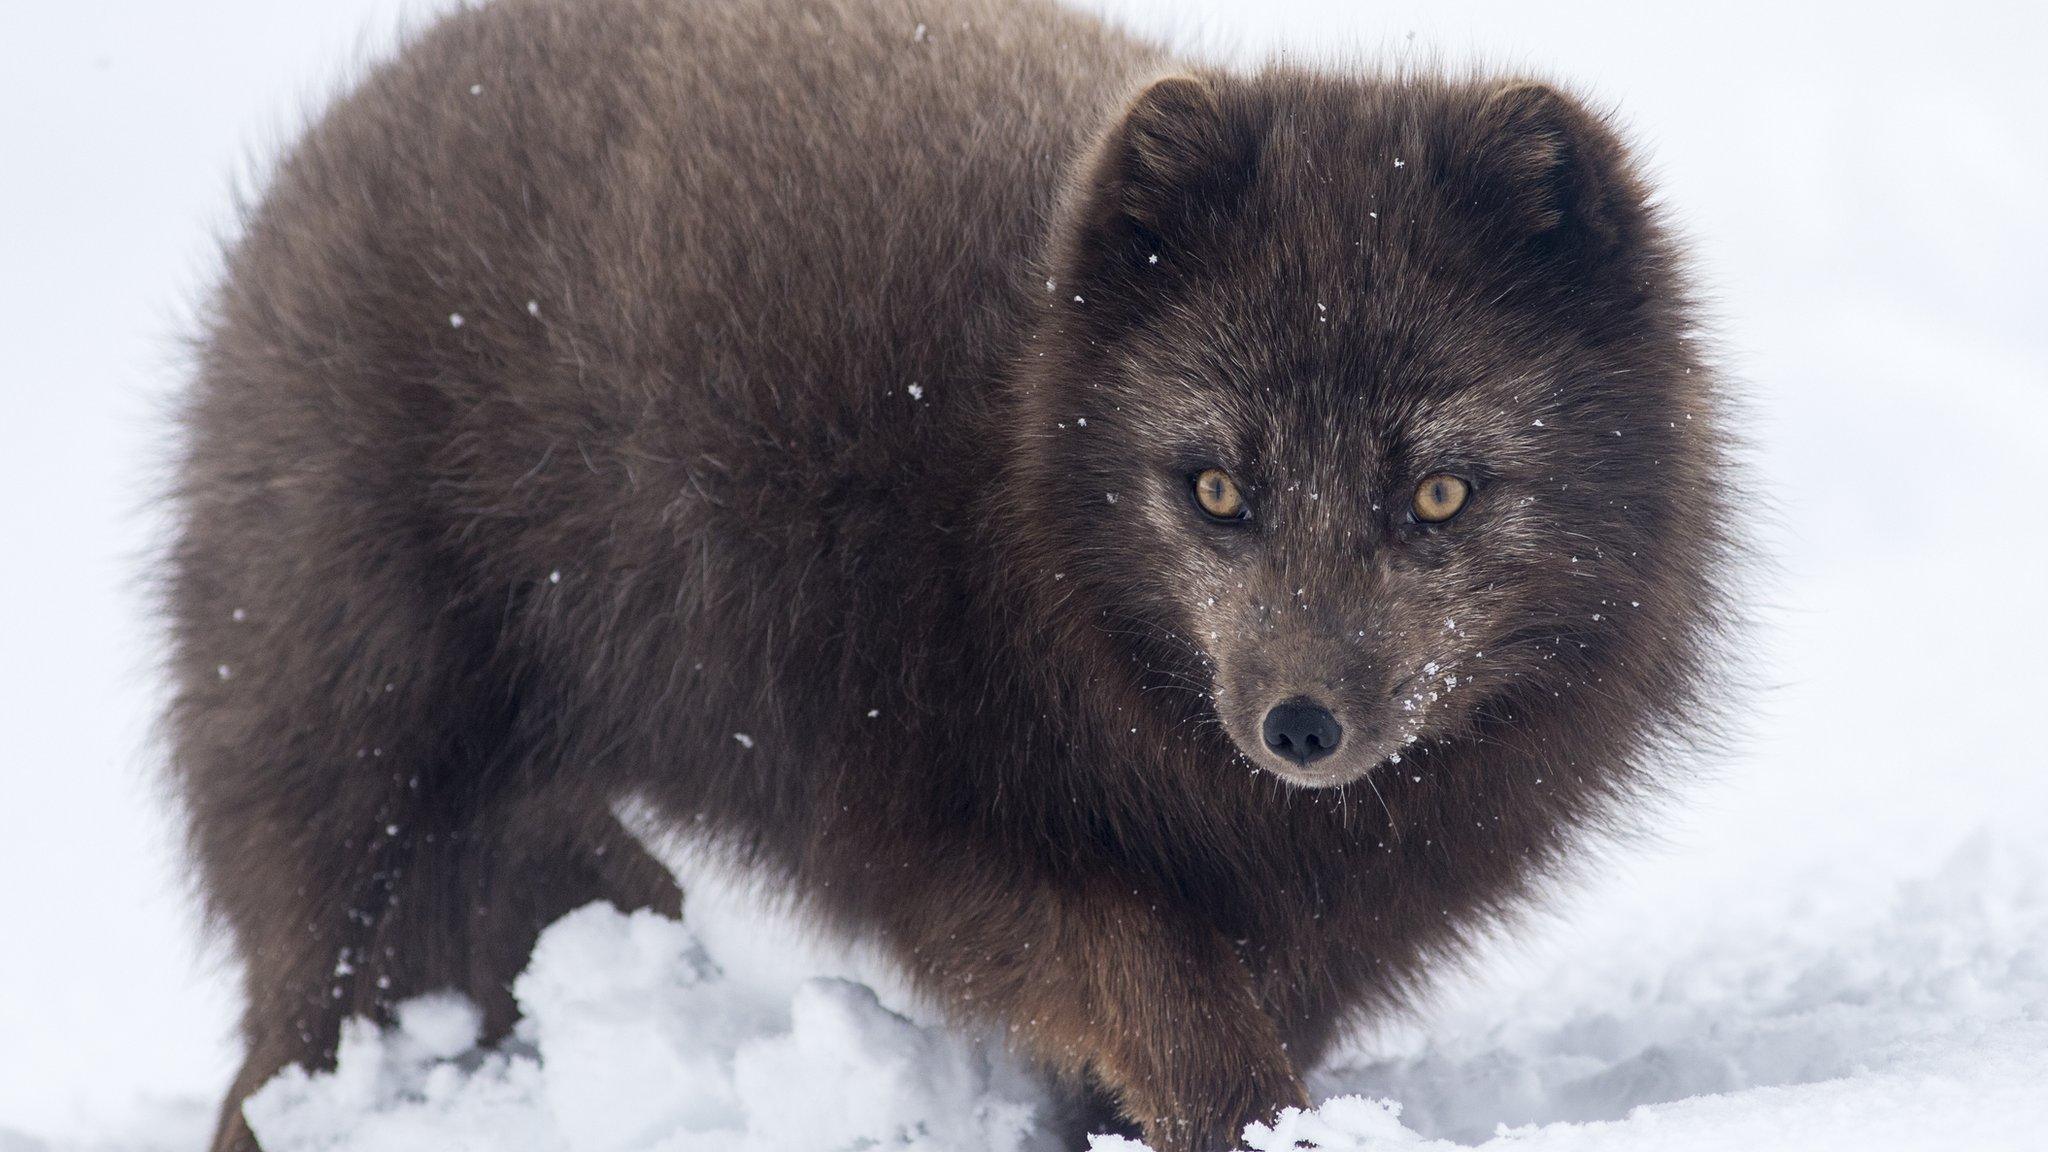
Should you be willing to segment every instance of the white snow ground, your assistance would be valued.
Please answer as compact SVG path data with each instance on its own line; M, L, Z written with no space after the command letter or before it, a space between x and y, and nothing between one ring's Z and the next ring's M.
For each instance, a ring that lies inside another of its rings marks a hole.
M1874 915L1819 918L1814 892L1778 892L1735 914L1640 917L1592 951L1579 946L1428 1021L1362 1045L1314 1078L1319 1108L1246 1135L1258 1152L1462 1147L1457 1141L1540 1150L2040 1148L2048 1130L2048 857L1979 835L1927 878L1903 884ZM698 876L691 924L592 904L551 927L516 989L525 1018L515 1045L475 1052L476 1011L456 996L414 1001L387 1034L364 1023L349 1032L334 1074L280 1076L249 1102L248 1116L271 1152L436 1152L780 1152L794 1149L1051 1150L1031 1120L1040 1094L1000 1049L899 1014L901 989L858 982L859 961L790 966L791 942L747 932L762 911ZM753 962L764 949L785 959L780 973ZM1140 1147L1104 1137L1098 1152Z
M1755 398L1760 475L1774 511L1757 524L1781 570L1757 583L1763 664L1745 741L1659 820L1657 841L1609 850L1555 908L1503 936L1410 1019L1365 1036L1314 1081L1322 1109L1247 1138L1252 1148L1401 1149L1487 1142L1521 1149L1982 1149L2048 1147L2048 753L2033 726L2048 695L2048 544L2039 495L2048 483L2047 80L2032 57L2048 33L2041 5L1666 5L1242 0L1098 0L1125 19L1225 46L1486 58L1570 77L1622 106L1647 147L1719 301L1721 338ZM184 304L212 271L208 232L228 221L228 176L279 138L345 60L388 44L394 3L100 2L0 9L0 423L0 749L0 1152L196 1152L232 1061L233 980L195 944L166 816L150 790L151 628L132 573L156 526L145 509ZM999 1053L935 1029L886 971L760 930L741 896L695 874L688 926L586 910L551 932L521 990L532 1013L525 1047L471 1054L460 1009L428 1003L393 1037L357 1032L337 1076L277 1081L256 1104L261 1130L279 1149L1031 1148L1031 1088Z

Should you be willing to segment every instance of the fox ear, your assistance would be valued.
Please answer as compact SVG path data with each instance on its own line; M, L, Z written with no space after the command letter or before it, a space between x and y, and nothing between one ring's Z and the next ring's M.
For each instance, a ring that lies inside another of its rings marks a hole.
M1111 135L1097 171L1098 189L1114 199L1114 206L1140 224L1157 229L1171 227L1175 217L1216 194L1228 192L1244 180L1242 160L1230 145L1223 114L1209 83L1191 75L1176 75L1154 81L1136 97Z
M1487 95L1477 114L1478 140L1471 153L1474 205L1488 224L1500 228L1505 239L1516 242L1539 241L1554 248L1596 258L1610 253L1623 243L1643 193L1625 160L1622 145L1592 111L1546 84L1514 81Z
M1098 257L1113 260L1153 254L1219 217L1251 177L1252 158L1239 133L1234 132L1210 82L1191 75L1175 75L1156 80L1138 94L1099 143L1082 194L1083 243L1096 249Z

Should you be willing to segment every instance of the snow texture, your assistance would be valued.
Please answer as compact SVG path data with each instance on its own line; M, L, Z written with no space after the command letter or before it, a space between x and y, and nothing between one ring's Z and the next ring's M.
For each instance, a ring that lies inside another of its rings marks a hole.
M808 978L789 997L759 997L733 985L684 924L646 911L629 914L595 903L565 917L545 933L515 991L524 1016L515 1041L495 1052L474 1052L477 1016L467 1002L453 996L412 1001L385 1033L360 1020L348 1029L334 1074L309 1076L296 1069L275 1079L250 1101L246 1115L270 1152L503 1149L509 1152L777 1152L789 1149L887 1148L1016 1152L1031 1134L1037 1091L1004 1062L992 1062L947 1028L922 1027L884 1008L867 985L830 977Z
M1248 1129L1243 1143L1257 1152L1486 1148L1582 1150L2036 1148L2048 1121L2048 886L2041 854L1977 837L1931 876L1902 885L1879 916L1819 929L1795 907L1744 927L1740 916L1711 918L1653 972L1628 955L1574 956L1511 1002L1437 1019L1425 1032L1344 1057L1313 1078L1320 1107ZM1011 1152L1050 1147L1040 1093L1003 1050L890 1010L867 985L835 976L811 976L784 992L739 983L683 922L593 903L550 927L515 990L525 1018L511 1044L476 1052L476 1010L455 996L410 1001L391 1030L352 1024L333 1074L285 1073L250 1100L247 1115L270 1152L399 1152L473 1148L528 1152L671 1152L878 1148ZM773 912L729 895L713 904L730 924ZM1136 1152L1142 1145L1104 1135L1094 1152ZM717 878L705 873L692 890L717 893Z

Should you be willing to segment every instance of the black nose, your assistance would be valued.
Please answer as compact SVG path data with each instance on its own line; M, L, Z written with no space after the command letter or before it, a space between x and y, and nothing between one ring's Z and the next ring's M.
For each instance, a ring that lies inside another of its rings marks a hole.
M1279 755L1303 765L1325 757L1336 749L1341 739L1342 729L1328 709L1308 699L1298 697L1271 708L1263 722L1263 737L1267 746Z

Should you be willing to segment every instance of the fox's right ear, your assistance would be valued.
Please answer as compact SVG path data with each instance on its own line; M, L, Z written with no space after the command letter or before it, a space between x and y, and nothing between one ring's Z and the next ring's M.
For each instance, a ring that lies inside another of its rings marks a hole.
M1223 221L1252 177L1256 159L1248 134L1233 126L1212 85L1200 77L1182 74L1156 80L1141 91L1099 141L1079 195L1076 242L1080 248L1069 257L1095 267L1070 269L1078 273L1114 274L1119 268L1146 263L1154 256L1170 259L1173 249Z
M1170 231L1175 224L1229 199L1249 178L1250 157L1234 141L1215 93L1207 81L1191 75L1175 75L1152 82L1133 101L1105 141L1094 175L1095 191L1105 209L1122 213L1138 224L1160 232Z

